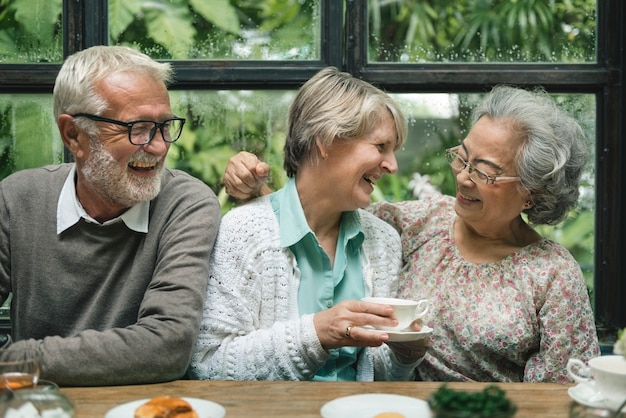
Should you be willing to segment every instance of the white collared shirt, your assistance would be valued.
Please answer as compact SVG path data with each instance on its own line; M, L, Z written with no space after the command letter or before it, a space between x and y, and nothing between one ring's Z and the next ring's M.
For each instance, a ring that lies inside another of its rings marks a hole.
M78 199L76 193L74 179L76 171L76 165L74 164L71 169L65 182L60 194L57 209L57 235L61 233L75 224L82 218L90 222L103 226L122 221L128 228L137 232L146 233L148 232L150 201L144 201L133 206L118 217L107 221L102 224L91 217L84 209Z

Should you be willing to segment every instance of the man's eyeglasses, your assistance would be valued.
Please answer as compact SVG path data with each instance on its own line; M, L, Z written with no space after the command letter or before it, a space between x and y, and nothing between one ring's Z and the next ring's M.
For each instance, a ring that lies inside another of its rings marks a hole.
M446 157L452 169L457 173L464 170L467 166L470 180L476 184L481 183L488 185L489 184L519 181L521 177L503 176L491 176L482 171L466 161L455 152L460 148L458 146L446 150Z
M83 113L79 113L71 116L74 117L84 117L94 121L105 122L127 127L129 140L134 145L140 146L150 143L156 134L158 128L164 141L170 143L178 140L182 132L186 119L182 118L171 118L161 122L145 120L138 120L129 122L125 122L90 114Z

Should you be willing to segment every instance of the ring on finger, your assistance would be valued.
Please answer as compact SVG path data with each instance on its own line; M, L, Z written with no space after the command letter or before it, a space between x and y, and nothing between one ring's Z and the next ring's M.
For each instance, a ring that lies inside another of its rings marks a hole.
M352 325L350 325L346 327L345 334L346 337L348 338L352 337L350 336Z

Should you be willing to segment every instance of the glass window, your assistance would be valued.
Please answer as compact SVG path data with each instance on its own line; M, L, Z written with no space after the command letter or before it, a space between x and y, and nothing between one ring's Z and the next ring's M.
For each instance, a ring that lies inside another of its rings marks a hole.
M211 1L199 0L155 1L126 0L109 2L109 24L110 44L122 44L134 46L156 59L267 60L317 60L320 56L320 0L278 0L269 2L216 0Z
M369 61L374 62L438 63L453 62L520 62L529 63L550 62L596 62L596 0L547 0L525 1L496 0L488 1L462 0L452 1L369 0Z
M63 57L62 24L61 14L62 8L62 0L5 0L0 2L0 63L57 63L62 61Z
M52 110L52 95L0 94L0 179L18 170L63 162L63 145Z

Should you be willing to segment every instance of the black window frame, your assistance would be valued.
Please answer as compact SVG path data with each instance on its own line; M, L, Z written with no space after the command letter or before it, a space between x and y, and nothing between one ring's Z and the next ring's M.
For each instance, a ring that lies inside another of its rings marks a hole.
M367 42L368 25L366 0L321 0L321 30L320 60L304 61L205 61L193 60L173 61L176 77L172 90L273 89L295 89L323 67L333 65L377 85L387 91L401 93L450 92L462 93L485 92L493 85L503 83L525 86L543 85L550 93L579 93L594 94L596 98L596 183L594 308L600 332L614 333L617 328L626 326L626 305L619 298L626 295L626 273L624 243L626 236L624 189L626 185L623 168L626 164L626 135L624 123L626 116L626 81L624 76L626 59L626 3L621 0L597 0L597 63L551 64L501 63L488 64L440 63L414 64L368 63ZM107 0L63 0L63 36L64 56L93 45L108 44ZM51 93L60 64L0 64L0 93ZM72 157L67 151L64 158L69 161Z

